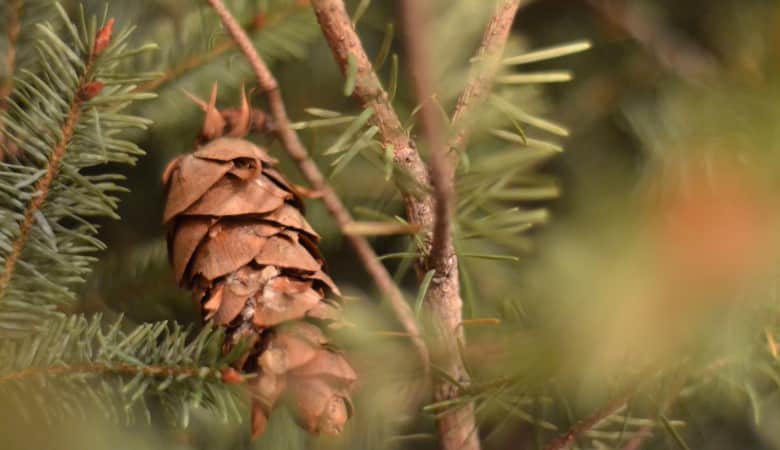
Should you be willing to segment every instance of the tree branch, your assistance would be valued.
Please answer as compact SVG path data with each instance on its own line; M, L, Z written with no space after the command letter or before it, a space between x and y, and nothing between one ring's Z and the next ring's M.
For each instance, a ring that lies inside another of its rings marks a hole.
M35 215L40 209L48 197L51 185L57 176L71 140L80 119L84 102L90 99L99 93L103 86L100 82L91 81L97 58L108 45L113 27L113 19L109 19L106 26L99 30L95 40L95 45L91 50L84 66L84 70L77 84L75 94L71 100L65 119L59 131L59 139L52 149L45 172L37 182L35 188L36 195L31 199L24 212L22 221L19 226L19 234L11 245L11 250L5 262L0 280L0 301L4 296L29 238L36 221Z
M462 323L462 300L460 296L458 261L454 250L452 221L455 198L454 183L454 165L445 146L442 120L432 101L434 90L430 63L432 56L428 44L430 36L425 33L425 24L429 20L428 9L416 0L404 0L401 5L404 24L404 42L407 55L407 70L410 75L417 100L421 104L420 120L424 137L430 149L430 156L428 172L431 185L434 208L433 223L422 224L431 231L430 244L419 272L434 270L434 277L426 296L426 305L431 315L436 348L441 353L434 361L462 385L469 386L470 379L459 350L465 345L465 335L457 323ZM480 446L473 403L467 402L461 406L448 410L436 420L442 448L446 450L478 450ZM448 380L440 379L434 382L434 401L440 402L456 399L460 394Z
M321 192L324 204L343 232L351 225L353 221L348 211L334 190L327 183L316 165L310 158L306 149L292 127L276 80L257 52L246 34L227 9L221 0L208 0L249 62L262 90L267 93L269 108L274 120L278 135L285 149L297 163L301 172L316 190ZM429 357L428 350L423 340L411 309L390 275L378 259L372 248L364 238L351 234L345 233L345 237L351 245L382 294L387 298L400 323L409 334L425 372L429 372Z
M363 49L362 44L353 27L342 0L315 0L311 2L324 35L342 72L346 73L350 57L354 58L356 67L354 96L365 110L370 108L373 112L371 121L379 130L379 135L385 146L392 148L395 164L407 173L416 184L415 188L402 187L407 216L412 223L421 225L428 246L430 242L431 234L430 226L434 220L432 199L427 193L430 186L427 170L414 144L407 135L397 115L389 102L389 97L373 69L371 62Z
M424 39L411 36L408 50L415 72L415 88L419 100L423 105L423 125L432 149L431 169L429 173L414 144L406 134L366 54L351 22L342 0L312 0L312 4L325 37L342 72L346 74L351 60L356 68L354 95L363 108L371 108L374 113L372 120L377 127L383 144L392 147L396 164L407 172L425 191L421 194L402 190L410 222L420 225L425 234L422 258L417 265L419 276L432 269L435 273L425 298L437 351L436 362L448 375L463 385L469 385L469 377L459 351L465 345L462 327L462 305L458 275L458 264L452 243L451 216L453 195L454 162L444 146L434 113L426 110L431 90L424 47ZM452 409L439 417L437 424L444 449L479 449L479 443L472 404L468 403L461 407ZM493 54L496 48L503 49L519 1L503 1L489 24L480 54L487 53ZM434 386L434 400L438 402L458 398L458 388L442 378ZM407 9L407 33L415 33L424 27L415 9ZM406 8L416 8L414 2L408 2ZM467 89L466 98L470 99L474 95ZM433 187L433 196L427 191Z
M108 365L104 364L84 364L80 365L30 368L6 374L0 377L0 385L10 382L36 376L55 376L90 373L122 375L135 375L142 373L147 376L151 376L163 378L182 376L201 376L201 367L153 366L139 366L127 364ZM240 375L232 369L210 370L214 377L230 384L241 381L233 381L240 379Z
M430 17L427 6L415 0L403 0L401 4L404 27L404 44L408 60L407 71L410 76L417 100L421 107L419 115L423 133L431 152L428 172L434 199L434 220L428 266L439 274L444 271L448 260L453 256L448 250L453 249L451 220L453 215L454 193L454 170L445 147L442 119L432 100L434 90L430 63L432 56L428 43L431 36L425 33L425 24Z
M615 398L589 416L578 422L570 429L550 442L543 450L564 450L569 449L576 440L595 427L608 417L616 413L626 405L629 400L634 394L634 390L632 389L627 392Z

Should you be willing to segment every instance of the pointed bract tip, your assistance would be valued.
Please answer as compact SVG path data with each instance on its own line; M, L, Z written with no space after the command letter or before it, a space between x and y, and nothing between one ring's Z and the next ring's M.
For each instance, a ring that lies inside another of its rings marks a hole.
M112 37L113 29L115 21L114 18L109 18L104 26L97 32L96 37L93 48L93 54L96 56L100 55L109 45Z

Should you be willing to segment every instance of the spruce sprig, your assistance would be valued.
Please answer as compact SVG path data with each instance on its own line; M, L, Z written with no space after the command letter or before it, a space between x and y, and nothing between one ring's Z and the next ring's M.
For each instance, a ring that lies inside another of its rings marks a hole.
M26 417L42 415L47 421L59 421L68 416L87 416L90 411L102 411L106 417L117 422L131 423L144 415L149 421L153 408L147 403L153 399L169 414L185 426L189 419L189 412L198 407L204 407L213 411L224 421L241 419L240 398L229 385L242 382L242 377L228 366L241 352L222 355L223 332L208 327L194 334L178 325L161 322L144 324L128 330L121 319L106 327L99 316L89 319L80 315L49 321L45 330L38 334L0 342L0 397L8 400L1 403Z
M116 218L117 194L124 189L116 183L123 177L100 170L108 163L132 164L143 151L121 135L127 129L148 127L150 121L120 112L133 101L151 98L152 94L133 93L134 86L130 80L139 80L138 73L118 73L120 61L129 52L127 42L131 29L113 35L113 20L104 20L99 30L96 18L87 19L82 11L78 26L69 18L61 5L55 4L59 23L45 22L37 24L38 39L35 44L40 70L22 69L15 80L15 89L8 101L8 110L0 119L4 125L4 152L10 157L0 164L0 291L0 334L17 335L27 333L43 320L57 314L58 307L75 299L74 286L82 282L95 258L89 255L104 246L96 237L97 228L89 219L97 217Z

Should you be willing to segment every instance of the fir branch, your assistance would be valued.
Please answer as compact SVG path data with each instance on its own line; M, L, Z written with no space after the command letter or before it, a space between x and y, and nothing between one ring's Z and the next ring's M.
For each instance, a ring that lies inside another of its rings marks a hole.
M98 315L90 320L79 315L50 321L40 333L17 340L0 341L0 396L24 400L17 402L17 407L41 409L49 419L69 414L74 410L83 410L85 406L100 408L114 420L129 419L132 412L140 412L147 416L151 412L145 405L145 398L158 397L162 405L177 417L185 419L189 410L195 407L206 407L227 418L231 416L240 421L239 395L227 386L242 382L243 378L229 367L241 354L223 355L221 350L224 339L223 330L207 328L192 336L188 330L164 322L143 324L124 332L121 320L106 328ZM49 390L57 396L57 401L51 402L45 392L42 396L40 390Z
M589 416L576 423L573 427L563 434L553 439L543 450L567 450L581 437L598 425L607 418L616 413L626 405L630 399L635 393L635 389L630 389L629 391L615 398Z
M261 89L267 93L270 111L274 119L278 135L285 149L296 162L302 173L321 196L328 210L335 220L381 292L389 301L400 323L409 334L424 369L428 372L428 350L423 341L413 314L400 289L396 286L386 268L381 264L369 243L362 237L346 232L353 222L351 216L332 187L328 185L315 163L310 158L308 152L300 140L289 119L277 81L251 43L247 35L220 0L208 0L220 17L224 25L248 60L256 76Z
M57 133L59 139L53 147L48 162L46 172L39 180L35 186L36 195L28 205L23 215L23 220L19 227L19 233L13 243L11 252L5 259L3 272L0 278L0 300L2 300L20 257L29 237L38 212L43 204L47 199L52 182L59 173L61 163L82 113L82 107L85 101L89 100L96 95L89 91L97 86L92 79L96 59L104 49L100 49L95 45L91 49L82 73L75 90L76 94L72 98L65 119ZM109 24L113 29L113 18ZM110 39L110 29L107 37ZM108 29L104 27L101 32Z
M160 377L197 376L200 368L190 367L162 366L138 366L120 363L116 365L96 364L89 364L69 366L40 367L23 369L15 372L11 372L0 376L0 385L10 382L23 380L29 378L42 376L49 377L83 374L122 375L127 376L141 374L147 376Z
M667 394L663 399L656 416L658 420L665 415L678 399L688 377L679 375L672 381L672 385ZM645 440L652 436L655 422L642 426L635 436L623 446L622 450L636 450L640 449ZM706 371L723 367L719 364L705 368Z
M427 235L422 249L423 257L418 263L418 274L422 275L432 269L437 269L426 295L426 304L429 310L437 346L442 355L440 365L449 378L463 385L468 385L469 377L460 354L464 339L462 327L462 310L456 257L449 236L442 239L441 251L434 252L437 260L431 260L434 227L438 223L440 235L449 234L448 202L452 197L447 191L448 184L452 182L451 169L435 161L433 173L437 176L435 190L439 196L440 209L434 210L433 196L426 192L421 195L403 192L410 222L421 226ZM350 20L343 2L338 0L314 0L312 4L323 32L343 73L353 75L355 79L354 95L364 108L374 111L373 122L379 129L384 146L393 146L395 163L410 174L417 183L427 191L430 181L427 169L389 102L389 97L382 87ZM447 449L479 448L472 405L468 402L465 407L451 409L437 417L442 446ZM458 398L458 387L446 379L439 379L434 386L434 401L443 402ZM349 73L350 61L356 66L356 70Z
M355 31L350 18L342 1L336 0L316 0L311 2L323 33L343 74L348 74L349 62L353 58L356 68L354 72L355 84L353 95L361 104L364 109L370 109L374 112L370 122L377 127L384 147L393 149L393 159L397 166L406 172L417 185L417 189L404 191L404 200L408 217L412 223L421 225L426 236L426 243L430 243L430 224L434 222L432 198L427 194L430 185L426 167L391 104L387 92L385 92Z
M130 31L122 31L112 40L113 20L109 20L101 30L95 30L95 24L81 30L69 19L61 5L54 5L70 43L59 38L55 25L47 21L36 24L40 33L35 45L38 57L35 71L24 69L16 79L14 91L7 103L8 110L0 119L4 124L6 142L20 149L15 163L0 163L0 273L0 329L4 333L19 335L31 332L37 324L57 313L55 307L75 298L72 286L83 280L95 258L88 254L105 247L95 236L97 229L87 218L98 216L116 217L117 198L112 195L124 189L115 184L122 176L97 172L83 173L84 169L112 162L133 163L142 152L136 145L116 135L130 128L145 128L150 122L137 117L121 114L121 110L135 100L150 98L153 94L131 94L133 80L146 79L143 74L117 74L117 66L128 51L126 43Z

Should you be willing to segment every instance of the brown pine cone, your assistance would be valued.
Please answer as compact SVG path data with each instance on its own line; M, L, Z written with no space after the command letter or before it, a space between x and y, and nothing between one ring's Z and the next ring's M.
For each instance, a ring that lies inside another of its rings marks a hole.
M319 237L303 217L301 201L295 190L274 167L277 162L262 149L248 141L233 137L215 137L215 129L223 128L216 134L225 134L224 122L215 127L213 118L223 114L214 108L215 94L209 105L201 104L206 111L205 136L212 140L190 154L178 157L169 164L162 177L167 193L164 221L168 228L168 249L175 277L180 286L191 289L205 319L227 329L226 352L241 342L249 342L251 351L237 364L237 369L258 374L250 382L252 397L252 432L255 437L263 432L270 412L279 401L286 399L300 425L313 433L339 434L351 413L349 391L357 376L343 355L332 347L320 327L338 322L340 313L339 290L324 270L324 262L317 246ZM245 119L233 119L239 124Z

